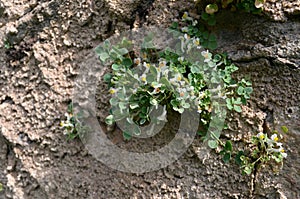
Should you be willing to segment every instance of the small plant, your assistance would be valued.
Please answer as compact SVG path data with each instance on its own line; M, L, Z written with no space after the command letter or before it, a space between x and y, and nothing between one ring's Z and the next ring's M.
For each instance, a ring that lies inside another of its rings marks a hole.
M7 49L11 49L13 47L11 43L7 40L5 40L4 43L4 48Z
M0 192L4 191L3 190L3 185L4 184L0 183Z
M261 13L266 0L240 0L236 1L232 0L217 0L216 3L213 3L207 4L204 10L205 13L208 14L212 16L220 10L220 8L227 9L225 8L229 8L233 11L237 10L242 10L253 14L257 14Z
M257 135L252 137L251 143L253 146L249 155L244 155L243 151L239 153L236 158L237 162L241 165L241 168L244 174L251 174L253 170L257 165L261 165L265 164L270 161L273 160L277 163L281 163L282 166L283 162L283 159L287 157L287 154L282 145L284 144L283 143L279 141L283 138L281 134L277 132L279 131L274 131L269 139L268 134L260 132ZM282 126L282 132L287 133L288 131L287 127L286 126Z
M67 114L66 112L65 114L66 120L60 122L60 126L64 129L63 133L69 138L67 139L74 139L77 137L81 136L87 129L87 127L83 125L81 121L79 120L81 116L81 114L79 113L74 115L72 101L68 106Z
M196 42L203 47L209 49L209 50L213 50L217 48L217 46L216 35L214 34L210 31L210 27L215 25L216 24L216 20L214 15L210 15L204 12L202 13L201 18L200 20L196 20L189 16L190 15L186 12L185 12L182 18L182 20L187 26L182 27L180 31L184 33L185 33L191 37L195 37L196 38L195 42ZM178 30L178 23L174 22L171 27L171 29Z
M230 99L233 104L231 109L241 113L241 105L246 103L252 90L251 83L243 79L237 83L231 76L233 72L239 69L229 61L225 54L218 54L214 55L208 50L204 50L201 42L208 42L207 47L214 47L214 42L216 37L212 34L201 33L197 28L198 21L189 16L188 13L184 13L182 20L189 25L180 29L182 33L174 31L175 25L178 30L178 24L173 24L171 33L180 40L177 49L173 50L169 48L161 51L156 51L152 42L154 36L150 34L145 38L140 52L132 51L132 41L125 38L117 45L111 45L107 39L102 46L97 47L96 52L103 63L110 59L113 63L111 65L112 73L104 75L104 81L108 84L111 97L110 101L111 107L111 114L106 119L107 125L112 125L114 122L123 121L125 135L135 134L139 135L141 132L139 127L150 122L158 123L166 121L166 111L172 109L180 113L195 108L200 114L202 125L207 127L211 119L211 114L213 106L212 101L212 97L216 97L226 100ZM212 148L219 143L214 140L219 138L220 133L213 133L213 135L206 135L206 140L210 140L209 144ZM177 54L182 54L192 52L196 51L199 61L191 62L185 57ZM214 96L208 88L209 84L218 85L214 89ZM218 129L222 128L218 122L211 123ZM221 105L214 101L214 109ZM163 106L162 110L157 109L158 105ZM235 96L238 96L237 100L233 101Z

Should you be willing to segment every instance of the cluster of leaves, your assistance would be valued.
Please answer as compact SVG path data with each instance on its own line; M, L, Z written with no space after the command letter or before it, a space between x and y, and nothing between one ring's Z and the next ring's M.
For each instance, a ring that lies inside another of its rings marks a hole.
M7 40L5 40L4 43L4 48L7 49L11 49L13 47L11 43Z
M246 11L247 12L254 14L258 14L262 12L265 1L266 0L218 0L214 3L213 3L206 5L205 9L205 13L212 15L217 12L218 12L220 7L224 8L222 9L229 8L233 11L237 10L237 9Z
M68 106L67 113L65 113L65 120L60 122L60 126L64 129L63 133L69 138L67 139L74 139L77 137L81 136L87 129L87 127L81 123L83 122L80 121L81 115L81 113L74 114L73 107L73 103L71 102Z
M270 161L273 160L277 163L281 163L281 167L283 163L283 159L287 157L287 154L282 145L284 144L283 143L279 141L282 140L283 136L277 131L273 131L273 132L269 139L268 134L260 132L257 135L252 137L251 143L253 146L249 155L248 156L244 154L244 153L240 151L236 157L236 161L241 167L244 174L251 174L253 170L256 166L260 164L260 165L265 164ZM287 133L289 129L285 126L281 126L281 130L283 133Z
M275 130L269 138L267 134L262 132L252 137L251 142L249 145L250 147L244 151L234 152L231 140L228 140L225 143L219 139L210 140L208 143L211 148L216 148L219 146L222 148L219 154L223 156L223 160L226 164L230 161L233 156L235 156L235 161L240 167L242 171L242 174L250 175L254 169L260 166L264 165L273 160L278 164L280 163L282 168L283 163L283 159L287 157L287 154L282 145L284 144L280 142L283 138L282 133L287 133L289 129L285 126L281 126L281 133ZM219 143L215 143L216 140Z
M1 182L0 184L0 192L4 191L3 190L3 186Z
M150 34L143 40L142 48L139 52L131 51L132 47L132 41L125 38L119 43L115 45L111 45L110 41L106 40L102 46L97 47L96 52L102 62L111 61L112 73L104 75L104 79L110 87L109 91L112 96L110 100L111 107L111 114L106 119L106 123L111 125L115 122L122 121L126 135L131 134L139 135L141 132L139 126L144 125L150 122L158 123L166 121L166 116L167 110L172 109L180 113L195 108L200 114L202 126L207 126L211 119L212 108L218 109L219 104L216 102L213 108L212 99L212 93L208 88L210 84L218 85L213 94L219 98L233 101L237 96L240 102L233 105L233 110L240 112L242 103L245 103L252 91L251 83L243 79L237 83L232 77L232 73L239 69L227 59L225 54L219 54L213 55L207 50L203 50L201 41L205 41L193 24L199 23L185 13L182 19L190 25L181 29L182 33L172 30L173 35L178 38L179 44L176 49L167 48L162 51L156 50L152 42L154 36ZM180 55L189 53L194 50L197 54L199 61L191 62L185 57ZM216 133L205 139L209 140L219 139L220 133ZM215 148L216 141L210 141L209 147ZM217 129L223 129L223 126L220 127L218 122L214 122ZM158 111L158 105L163 106L163 110ZM216 38L211 35L207 38Z
M248 99L250 99L250 95L253 91L252 84L251 82L244 79L243 79L236 85L238 86L237 91L237 93L238 97L235 97L227 98L226 101L227 108L230 110L234 110L237 112L242 112L240 105L243 104L245 105Z
M202 13L201 18L202 19L196 20L189 16L189 15L186 11L183 15L182 20L185 24L186 26L182 27L180 31L187 34L191 37L195 37L199 40L197 40L201 45L201 46L210 50L213 50L217 48L217 42L216 35L214 34L210 31L210 27L214 26L216 24L216 20L214 15L210 15L204 12ZM173 22L173 23L170 28L174 30L178 30L178 22Z

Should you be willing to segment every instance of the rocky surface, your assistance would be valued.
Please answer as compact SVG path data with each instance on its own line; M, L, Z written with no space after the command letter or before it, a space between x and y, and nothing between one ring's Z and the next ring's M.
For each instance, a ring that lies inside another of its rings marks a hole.
M237 77L248 75L253 82L254 90L253 96L243 115L228 114L229 128L223 135L241 141L250 134L268 127L272 128L287 125L291 131L285 136L288 157L282 171L276 175L270 171L270 166L263 167L250 176L242 176L235 164L223 164L222 160L213 152L206 154L200 141L196 140L190 148L177 162L159 171L138 175L114 171L92 157L79 140L67 141L59 127L59 123L72 96L72 90L79 67L86 57L99 43L113 34L134 28L151 25L166 27L175 19L179 18L185 10L193 10L194 1L190 0L183 3L179 1L147 0L130 1L80 0L73 1L67 0L20 0L16 1L2 0L0 4L0 168L0 181L4 186L4 191L0 193L0 198L30 199L37 198L168 198L300 198L300 162L298 146L300 142L300 55L299 42L300 38L299 1L286 0L282 1L266 0L266 16L256 16L238 13L223 12L218 15L216 30L219 43L218 51L227 51L230 57L240 68ZM9 45L9 49L3 47Z

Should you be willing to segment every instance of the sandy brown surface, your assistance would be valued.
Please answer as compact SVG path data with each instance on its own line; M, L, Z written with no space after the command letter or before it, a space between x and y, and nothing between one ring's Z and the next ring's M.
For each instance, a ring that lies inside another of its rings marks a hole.
M267 0L267 16L257 16L226 12L220 13L215 31L219 41L218 52L227 51L231 59L241 68L237 76L250 76L253 83L254 91L253 96L242 115L228 114L229 130L224 132L224 136L237 140L237 146L243 146L245 137L268 126L277 128L285 124L291 129L286 139L288 157L280 175L273 175L269 165L250 176L241 176L237 164L224 164L219 156L212 152L208 154L202 153L203 148L201 142L196 139L190 148L178 161L164 169L139 175L114 171L92 157L79 140L67 141L59 124L72 97L72 91L80 66L96 46L105 39L116 33L143 26L153 25L166 27L175 19L179 19L184 11L193 9L194 1L185 1L139 0L135 1L75 0L42 0L0 0L0 163L0 181L4 186L4 191L0 193L0 198L30 199L63 198L227 198L300 198L300 160L299 155L300 133L300 40L299 1L281 1ZM4 48L5 41L12 46L8 49Z

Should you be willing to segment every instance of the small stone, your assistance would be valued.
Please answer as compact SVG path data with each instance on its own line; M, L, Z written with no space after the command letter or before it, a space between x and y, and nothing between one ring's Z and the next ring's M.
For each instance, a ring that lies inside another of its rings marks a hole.
M71 41L67 40L69 39L64 39L63 42L66 46L71 46Z

